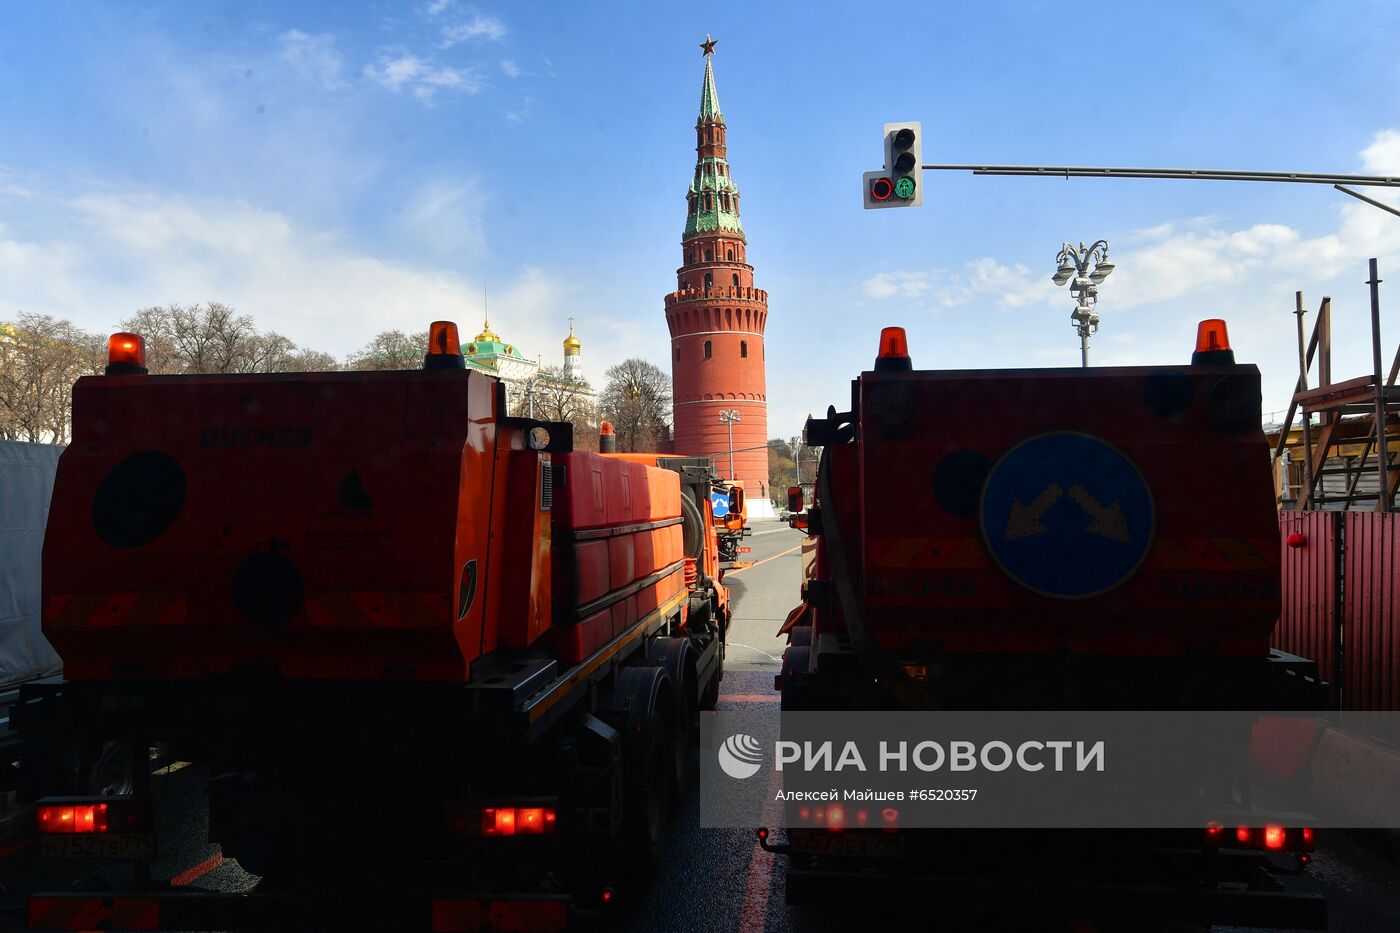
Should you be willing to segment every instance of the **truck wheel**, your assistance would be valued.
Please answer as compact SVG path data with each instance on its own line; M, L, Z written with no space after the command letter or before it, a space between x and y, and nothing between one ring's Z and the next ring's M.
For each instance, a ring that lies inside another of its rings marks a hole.
M704 691L699 700L699 710L704 711L712 711L716 709L720 694L720 684L723 676L724 654L725 645L721 643L719 650L719 654L715 669L714 675L706 686Z
M670 742L666 723L660 711L654 709L642 730L640 740L643 744L636 759L636 772L626 791L628 800L625 836L628 860L637 864L644 882L652 879L660 862L665 829L671 808L671 790L673 783Z
M790 645L784 652L781 676L782 687L780 709L784 711L804 709L808 707L809 700L806 682L810 660L810 647Z

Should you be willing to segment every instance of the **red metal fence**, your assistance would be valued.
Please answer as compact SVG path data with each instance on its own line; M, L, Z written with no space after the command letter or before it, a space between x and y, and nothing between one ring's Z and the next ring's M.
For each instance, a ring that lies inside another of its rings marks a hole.
M1395 513L1350 513L1346 514L1344 528L1343 650L1342 679L1344 709L1400 710L1400 520Z
M1279 513L1282 551L1282 615L1273 635L1273 645L1281 650L1317 661L1322 675L1328 682L1336 682L1339 633L1338 545L1341 513L1321 511L1284 511ZM1288 542L1290 535L1303 535L1302 547L1289 547Z
M1317 660L1323 677L1341 686L1341 708L1351 710L1400 710L1400 513L1285 511L1280 513L1283 601L1282 616L1273 636L1274 647ZM1292 534L1303 534L1300 548L1287 545Z

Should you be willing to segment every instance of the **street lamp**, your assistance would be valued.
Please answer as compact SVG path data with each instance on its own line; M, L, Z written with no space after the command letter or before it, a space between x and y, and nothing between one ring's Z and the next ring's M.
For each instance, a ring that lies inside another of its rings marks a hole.
M731 482L735 479L735 473L733 439L733 425L742 420L739 411L730 409L719 412L719 422L728 426L728 439L730 474Z
M1098 287L1116 267L1108 258L1109 244L1104 240L1098 240L1087 249L1081 241L1078 247L1066 242L1057 256L1058 267L1051 280L1057 285L1070 284L1071 295L1076 299L1076 308L1071 314L1071 321L1081 339L1082 366L1088 368L1089 337L1099 330L1099 316L1095 308L1098 296Z

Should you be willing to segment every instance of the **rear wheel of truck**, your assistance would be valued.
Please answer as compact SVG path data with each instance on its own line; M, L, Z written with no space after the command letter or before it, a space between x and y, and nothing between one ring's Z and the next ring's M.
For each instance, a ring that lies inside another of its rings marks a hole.
M643 727L639 739L643 744L635 761L634 772L624 791L627 797L624 838L629 857L639 868L643 880L651 880L660 862L666 826L671 808L673 780L670 742L664 719L659 711L653 710L650 719Z

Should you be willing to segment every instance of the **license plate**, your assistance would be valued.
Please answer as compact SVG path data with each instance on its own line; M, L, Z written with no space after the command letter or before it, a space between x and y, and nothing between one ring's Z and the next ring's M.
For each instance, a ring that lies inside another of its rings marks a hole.
M61 860L80 859L145 862L153 861L155 853L155 840L152 834L52 834L40 836L40 857L45 860Z
M790 833L789 843L795 853L844 857L879 858L897 858L905 855L905 840L902 835L882 833L840 833L816 831L795 831Z

